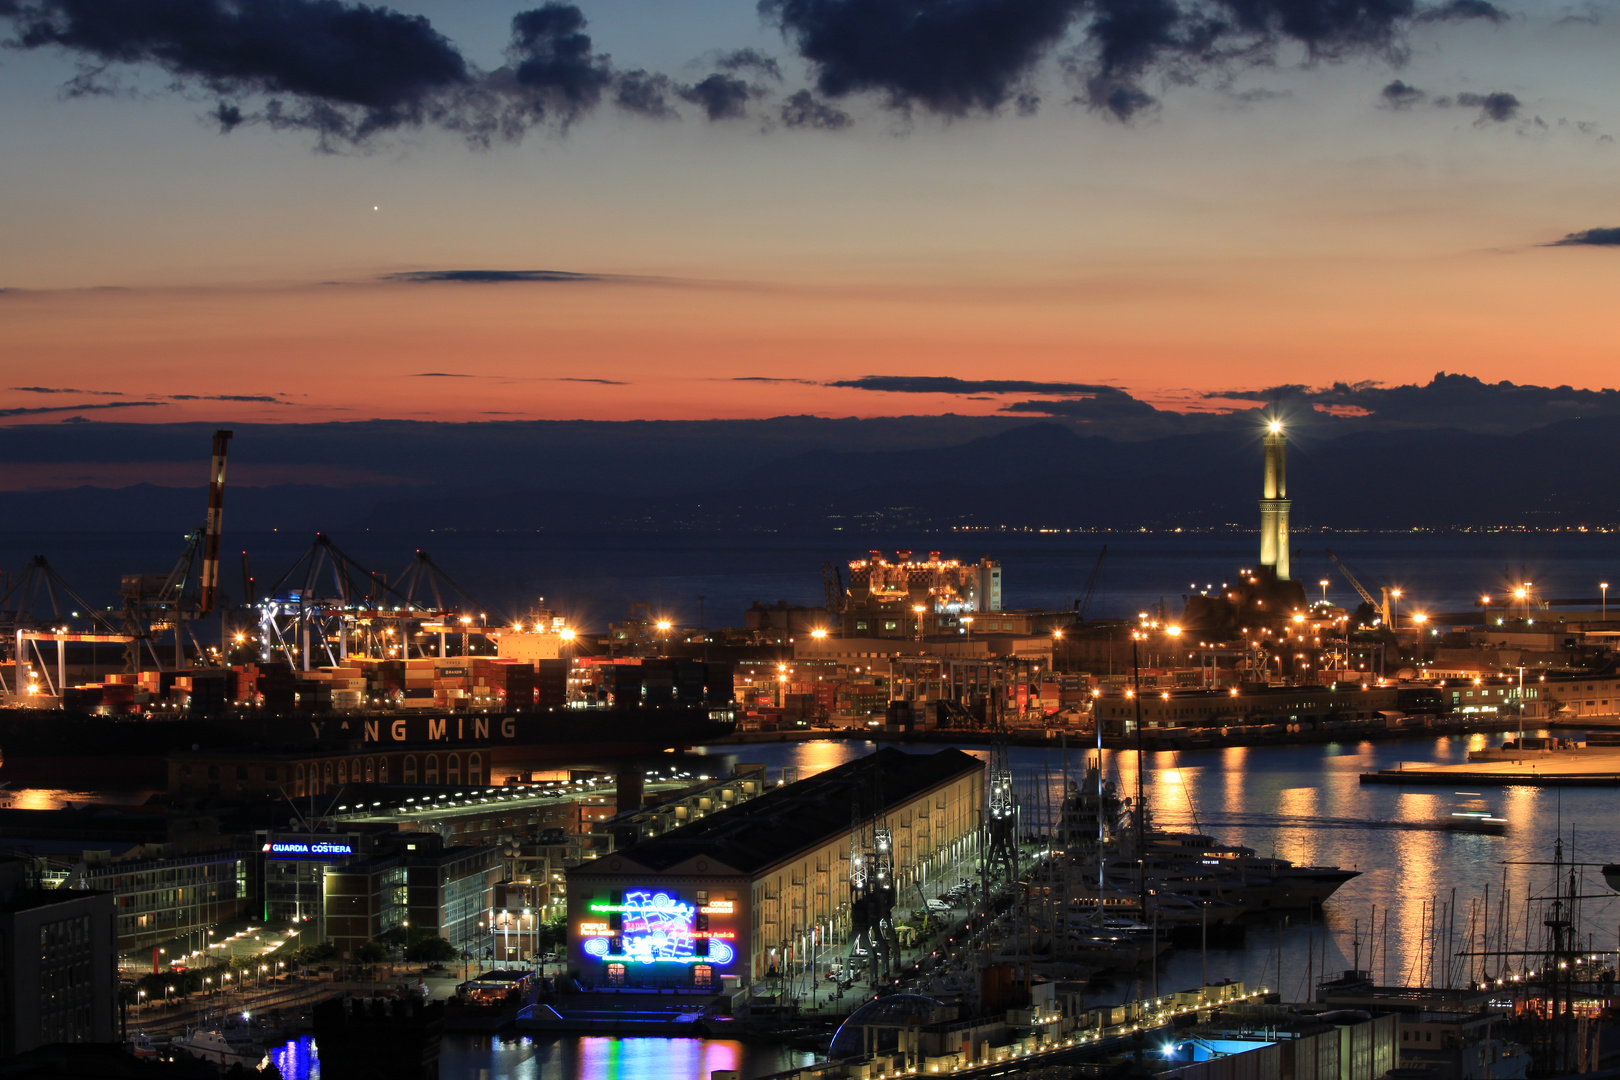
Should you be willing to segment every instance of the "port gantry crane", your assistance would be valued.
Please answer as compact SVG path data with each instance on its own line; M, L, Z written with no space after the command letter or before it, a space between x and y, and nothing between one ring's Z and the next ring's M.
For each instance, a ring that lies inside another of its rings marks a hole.
M317 653L325 656L325 664L336 665L353 654L385 659L409 659L413 647L421 657L429 656L423 635L438 635L438 656L447 656L446 639L449 634L484 633L481 614L476 626L471 612L479 610L470 597L434 564L429 554L419 550L397 586L390 586L385 576L363 567L324 534L318 534L306 552L253 605L258 611L258 644L264 661L276 656L294 670L312 670ZM468 606L446 606L447 589Z
M24 570L0 595L0 650L9 644L12 673L9 683L0 667L0 694L38 694L42 685L47 697L60 697L66 681L66 644L71 643L118 643L138 646L138 640L125 633L104 614L90 605L60 576L43 555L36 555ZM41 643L56 643L56 678L41 649ZM92 627L88 632L75 630L69 621L73 619L89 619ZM73 606L64 610L70 600Z

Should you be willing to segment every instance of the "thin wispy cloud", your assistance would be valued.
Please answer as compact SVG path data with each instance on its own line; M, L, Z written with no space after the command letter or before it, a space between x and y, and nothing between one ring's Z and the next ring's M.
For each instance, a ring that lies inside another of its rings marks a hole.
M0 418L85 411L145 407L160 407L169 404L164 401L141 400L137 401L103 402L81 403L73 405L24 407L17 407L0 409Z

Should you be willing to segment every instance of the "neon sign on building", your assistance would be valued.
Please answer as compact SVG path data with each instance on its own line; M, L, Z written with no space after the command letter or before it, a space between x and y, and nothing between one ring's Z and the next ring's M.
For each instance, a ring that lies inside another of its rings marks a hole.
M587 955L608 960L652 964L662 963L728 965L735 959L735 950L721 938L734 939L734 932L696 930L698 908L666 893L638 890L625 893L623 903L615 905L591 904L590 911L614 913L622 917L619 931L603 931L598 921L580 924L582 934L594 931L598 936L587 937L582 946ZM701 939L707 946L706 955L700 955L698 943Z

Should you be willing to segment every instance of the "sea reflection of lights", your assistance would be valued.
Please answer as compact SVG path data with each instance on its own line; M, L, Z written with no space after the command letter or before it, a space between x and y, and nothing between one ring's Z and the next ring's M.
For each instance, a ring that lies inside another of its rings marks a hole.
M1319 838L1316 831L1303 825L1285 826L1278 829L1275 839L1277 856L1297 863L1309 864L1316 861ZM1319 811L1319 789L1315 787L1292 787L1278 791L1278 813L1284 822L1293 819L1316 817Z
M722 1070L738 1070L742 1054L742 1044L734 1041L638 1037L626 1038L601 1036L580 1038L576 1067L569 1075L577 1080L660 1080L665 1077L705 1077Z
M314 1038L306 1035L269 1051L270 1059L285 1080L317 1080L321 1075Z

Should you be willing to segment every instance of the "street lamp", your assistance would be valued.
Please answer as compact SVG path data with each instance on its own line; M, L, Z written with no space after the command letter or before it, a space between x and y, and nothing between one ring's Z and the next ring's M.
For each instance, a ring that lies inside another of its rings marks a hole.
M974 621L974 616L963 616L960 621L963 624L966 636L971 639L971 628Z
M1322 590L1322 602L1325 607L1328 601L1327 596L1327 590L1330 583L1329 579L1324 578L1319 580L1319 584Z
M1137 792L1134 814L1137 836L1138 876L1140 911L1145 922L1148 915L1145 869L1144 760L1141 709L1139 649L1139 642L1148 635L1145 630L1132 630L1133 681L1134 691L1131 695L1134 701L1136 754Z
M923 618L926 608L924 605L914 605L913 610L917 618L917 641L923 640L923 631L924 625Z
M1606 621L1606 598L1607 590L1609 586L1609 582L1600 582L1600 588L1602 595L1602 611L1601 618Z

